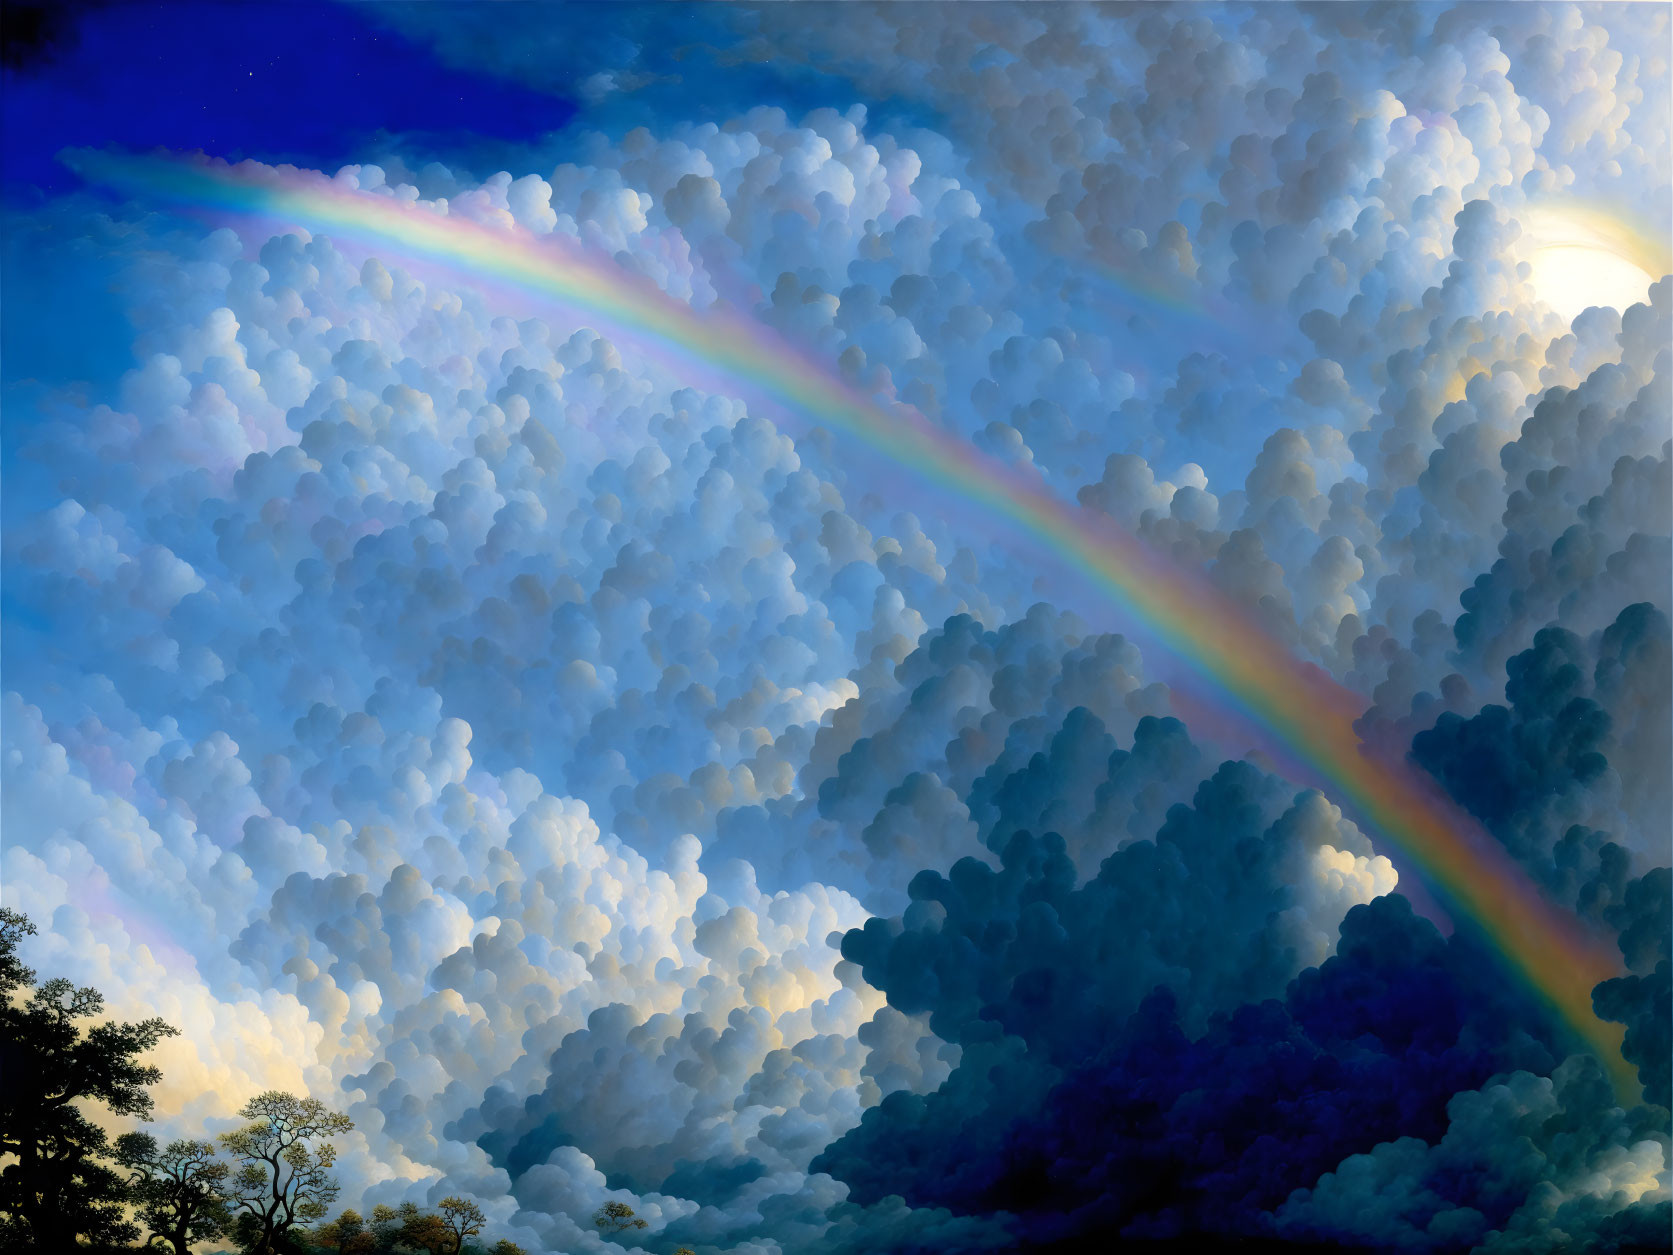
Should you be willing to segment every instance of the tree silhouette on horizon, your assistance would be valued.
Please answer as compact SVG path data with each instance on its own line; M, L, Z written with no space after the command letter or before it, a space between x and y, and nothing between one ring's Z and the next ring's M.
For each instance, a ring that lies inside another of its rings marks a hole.
M335 1160L335 1147L326 1137L353 1129L353 1121L312 1097L299 1098L283 1091L267 1091L250 1100L238 1113L250 1123L242 1129L221 1136L220 1142L241 1162L230 1187L237 1216L233 1230L250 1255L278 1255L290 1247L292 1230L323 1218L341 1188L330 1170Z
M0 1173L0 1249L59 1253L75 1250L84 1236L94 1246L120 1246L139 1238L139 1228L125 1213L128 1184L106 1160L113 1157L108 1135L77 1106L85 1102L101 1103L113 1114L148 1120L154 1105L147 1088L160 1080L160 1069L138 1062L138 1056L179 1031L156 1017L136 1023L105 1022L82 1026L103 1016L106 1002L98 991L58 977L36 984L36 973L19 960L18 946L37 930L23 913L0 907L0 1097L0 1154L16 1157Z
M227 1192L228 1164L216 1158L217 1149L212 1141L177 1139L160 1148L152 1135L133 1131L117 1138L116 1157L131 1173L130 1198L152 1241L160 1240L172 1247L176 1255L188 1255L194 1242L220 1237L231 1223Z

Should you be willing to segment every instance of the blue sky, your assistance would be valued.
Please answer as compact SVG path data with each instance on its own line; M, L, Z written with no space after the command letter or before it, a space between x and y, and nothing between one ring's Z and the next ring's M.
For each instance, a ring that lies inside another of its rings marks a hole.
M54 159L64 147L107 144L203 151L217 156L326 164L352 159L382 132L423 132L436 146L463 149L490 141L527 141L564 126L576 112L561 80L539 92L486 74L451 68L425 46L369 19L368 10L353 5L257 3L139 3L92 7L65 16L58 40L6 71L5 179L14 196L31 187L62 192L73 179Z

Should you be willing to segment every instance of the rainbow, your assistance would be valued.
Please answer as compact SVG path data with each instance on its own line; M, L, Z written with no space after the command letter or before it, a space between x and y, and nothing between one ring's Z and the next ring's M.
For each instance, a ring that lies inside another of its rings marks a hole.
M1212 316L1203 301L1189 295L1188 281L1180 277L1171 283L1160 277L1146 275L1134 269L1126 269L1095 263L1090 269L1090 282L1108 290L1114 298L1132 306L1141 312L1177 316L1195 320L1207 320Z
M277 220L328 231L567 305L703 370L716 370L825 425L851 434L901 466L1010 523L1080 571L1124 613L1143 623L1218 690L1218 700L1258 722L1368 828L1397 844L1452 913L1473 921L1534 992L1598 1055L1625 1100L1639 1093L1635 1071L1622 1057L1623 1028L1597 1018L1590 999L1594 985L1621 972L1618 956L1548 902L1498 845L1415 768L1364 749L1354 727L1365 703L1321 670L1298 660L1196 572L1182 569L1106 518L1066 503L1038 482L999 464L902 404L883 405L859 393L825 367L756 322L724 309L697 311L562 237L539 237L517 227L485 225L290 167L79 153L71 161L84 178L189 210Z
M1283 324L1258 319L1215 294L1203 291L1194 280L1145 274L1135 268L1124 269L1098 262L1084 265L1062 284L1059 290L1066 299L1078 300L1088 309L1109 311L1122 322L1134 314L1163 328L1187 328L1197 350L1225 350L1235 346L1262 346L1274 353ZM1143 382L1146 372L1137 366L1127 368Z

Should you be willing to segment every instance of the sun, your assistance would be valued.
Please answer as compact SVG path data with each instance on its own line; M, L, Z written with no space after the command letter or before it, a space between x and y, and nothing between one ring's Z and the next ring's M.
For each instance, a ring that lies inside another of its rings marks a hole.
M1523 215L1523 259L1529 267L1528 281L1537 298L1569 322L1590 306L1609 306L1620 312L1645 299L1654 277L1642 262L1658 265L1647 255L1652 252L1635 232L1611 217L1589 208L1548 206L1534 208Z

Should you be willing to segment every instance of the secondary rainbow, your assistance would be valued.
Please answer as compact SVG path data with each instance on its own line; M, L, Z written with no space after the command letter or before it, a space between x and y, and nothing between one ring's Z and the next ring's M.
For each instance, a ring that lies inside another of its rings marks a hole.
M1599 1020L1590 1005L1593 986L1621 972L1618 957L1545 899L1502 849L1412 767L1362 750L1354 725L1364 702L1320 670L1298 660L1196 572L1182 569L1106 518L1066 503L1037 482L1001 465L904 405L874 402L770 330L730 310L696 310L563 237L535 235L511 224L486 225L306 171L195 159L82 154L72 160L84 177L193 211L256 217L326 231L445 267L466 278L506 284L575 309L673 357L728 376L823 424L851 434L912 471L1008 520L1081 571L1124 612L1141 620L1220 691L1224 701L1263 726L1365 825L1399 845L1452 912L1472 919L1526 981L1598 1055L1624 1098L1638 1093L1636 1074L1621 1054L1623 1027Z

